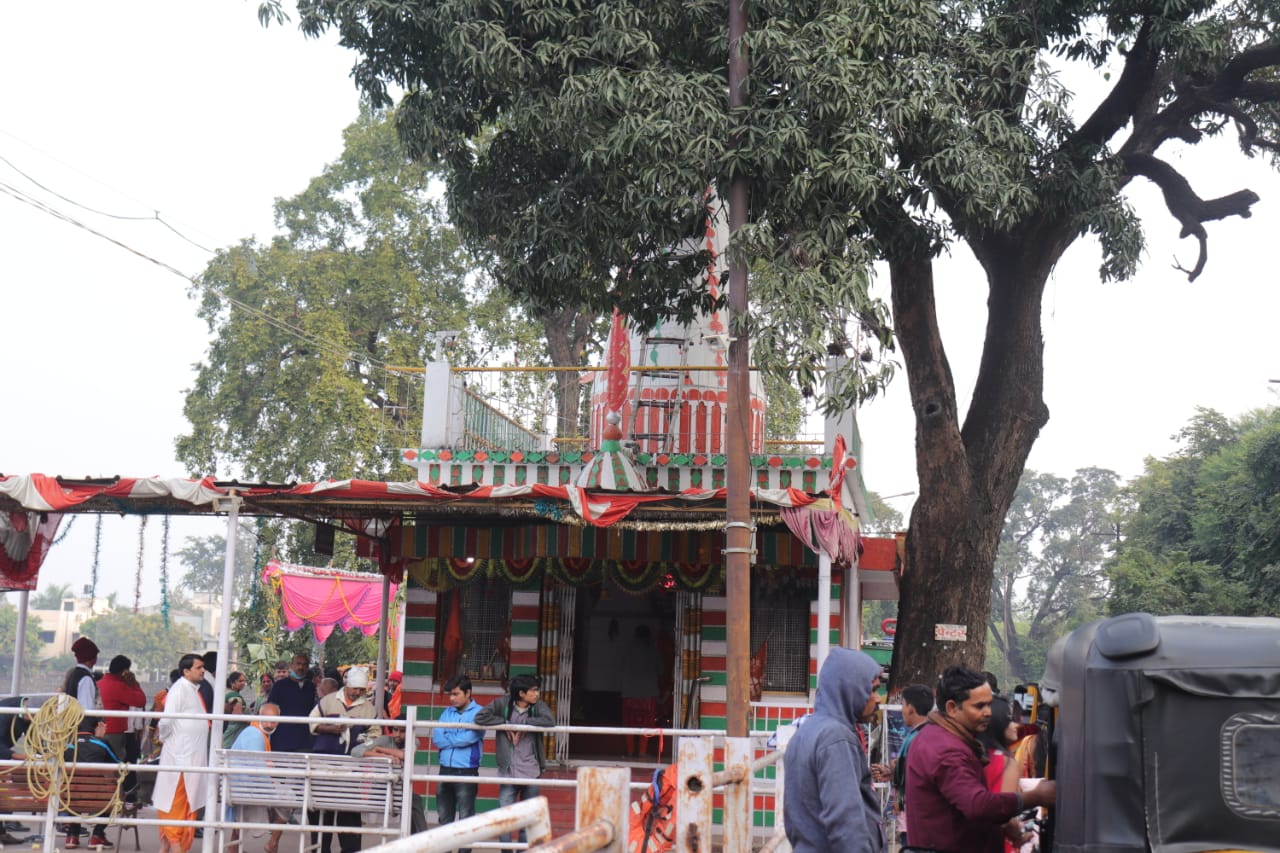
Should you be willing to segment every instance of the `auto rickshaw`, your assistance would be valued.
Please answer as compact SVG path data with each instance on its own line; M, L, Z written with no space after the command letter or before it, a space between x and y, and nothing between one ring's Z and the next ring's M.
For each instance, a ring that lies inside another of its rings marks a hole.
M1229 850L1280 853L1280 619L1203 616L1156 617L1138 612L1097 622L1077 629L1051 650L1042 686L1042 699L1055 706L1051 774L1057 781L1057 803L1052 815L1051 850L1057 853L1194 853Z

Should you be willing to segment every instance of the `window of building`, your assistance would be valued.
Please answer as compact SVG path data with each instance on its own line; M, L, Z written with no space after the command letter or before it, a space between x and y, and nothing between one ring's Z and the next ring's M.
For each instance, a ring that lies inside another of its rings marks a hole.
M441 627L437 640L438 680L442 683L457 674L466 674L474 680L499 680L506 677L510 656L510 628L512 589L508 581L500 577L476 577L466 584L443 595L440 600Z
M62 602L62 611L66 612L70 612L74 611L75 607L75 603L74 599L67 599Z
M47 644L55 641L56 632L51 630L39 631L39 637L42 642Z
M798 583L796 578L778 578L758 574L752 579L751 604L751 652L754 670L759 657L764 657L763 691L806 693L809 685L810 629L810 605L816 593L811 584Z

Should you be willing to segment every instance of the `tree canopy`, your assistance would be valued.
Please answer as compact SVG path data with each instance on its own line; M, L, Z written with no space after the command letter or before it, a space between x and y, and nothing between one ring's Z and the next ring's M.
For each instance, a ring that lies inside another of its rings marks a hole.
M1178 436L1183 442L1179 452L1163 459L1147 458L1144 472L1126 488L1130 510L1123 522L1123 542L1108 568L1112 586L1109 608L1112 614L1140 610L1159 614L1168 613L1259 615L1275 613L1280 606L1280 447L1280 409L1272 408L1229 419L1212 410L1200 409Z
M11 674L17 639L18 612L16 607L5 599L0 605L0 673ZM43 647L38 620L30 619L26 625L23 645L25 666L36 667L39 654Z
M862 341L900 349L916 416L919 492L910 527L894 680L929 680L947 660L981 661L999 536L1030 450L1046 421L1041 305L1046 280L1065 250L1082 235L1095 234L1102 249L1101 275L1112 280L1132 274L1143 248L1141 228L1122 190L1139 175L1159 185L1178 231L1201 245L1192 280L1205 268L1209 221L1248 215L1257 195L1243 188L1206 200L1158 152L1170 143L1191 145L1234 128L1245 155L1277 152L1277 8L1273 2L1033 3L909 0L764 0L747 4L750 81L746 108L726 109L727 18L724 4L707 0L557 3L527 0L298 0L300 26L311 36L332 29L357 55L355 83L377 104L402 91L397 126L413 152L447 166L451 205L487 204L508 214L505 228L488 214L512 280L536 301L560 298L601 309L614 304L636 317L689 312L711 300L710 283L687 284L703 257L674 249L702 232L707 216L704 191L744 175L750 182L750 217L730 252L777 270L778 289L756 304L756 316L789 326L788 345L756 353L803 376L828 344ZM970 409L962 415L935 314L933 260L953 240L967 244L988 276L988 326ZM888 374L874 351L869 362L853 358L843 400L860 400L881 388ZM1058 75L1067 67L1086 69L1107 91L1095 104L1076 103ZM887 263L893 307L892 334L883 307L867 294L865 269L876 258ZM943 648L932 640L936 623L967 623L969 641ZM262 19L283 16L281 0L261 4ZM582 272L624 270L614 281Z
M1026 470L1011 505L1001 539L992 588L991 639L1005 665L1007 677L1022 680L1039 680L1047 651L1054 640L1081 624L1099 617L1105 608L1109 590L1103 564L1118 537L1118 476L1108 469L1089 468L1077 470L1069 480L1050 474Z
M177 586L195 592L221 594L223 589L226 547L226 537L219 534L199 537L188 537L174 556L186 567L186 571ZM238 537L236 571L233 586L233 594L236 601L243 601L251 585L251 574L255 569L252 556L259 550L255 547L255 537L242 528Z
M183 407L192 431L177 440L177 455L192 474L231 474L250 479L279 481L358 476L377 480L395 471L401 447L417 445L422 405L420 379L390 368L421 366L428 355L432 331L468 329L454 358L477 359L494 350L536 351L527 361L539 361L537 327L526 321L508 298L484 282L450 226L444 222L434 170L406 159L387 116L367 110L345 133L345 150L303 193L276 203L276 220L284 232L264 245L251 238L216 254L193 289L214 339Z
M31 594L28 601L29 607L36 610L60 610L62 599L71 594L73 586L69 583L52 583Z
M87 619L80 628L81 634L92 637L101 648L112 650L112 654L125 654L133 660L135 669L156 671L167 673L177 665L182 655L189 652L202 653L201 639L197 631L189 625L174 621L166 628L161 614L136 614L126 611L116 611Z

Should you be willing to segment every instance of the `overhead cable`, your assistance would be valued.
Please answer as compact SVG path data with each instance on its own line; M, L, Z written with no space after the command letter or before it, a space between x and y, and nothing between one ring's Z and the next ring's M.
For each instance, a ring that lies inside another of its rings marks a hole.
M372 366L385 367L384 363L365 354L355 352L317 337L288 322L272 316L226 293L216 285L204 284L173 266L102 232L88 225L5 182L0 181L0 193L8 195L53 217L86 231L119 247L171 273L196 286L207 286L221 299L255 317L329 354Z

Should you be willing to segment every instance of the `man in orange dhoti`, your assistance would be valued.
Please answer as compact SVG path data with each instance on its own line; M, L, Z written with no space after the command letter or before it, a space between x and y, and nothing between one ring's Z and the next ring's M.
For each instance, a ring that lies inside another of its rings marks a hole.
M163 745L160 757L160 769L152 797L160 820L195 820L197 809L203 806L207 789L206 774L162 769L168 767L201 767L207 765L209 720L179 719L169 715L209 713L196 687L204 678L204 663L198 655L183 655L179 665L181 676L171 687L165 703L165 716L160 720L158 732ZM186 853L192 845L195 827L187 825L165 825L160 828L160 853Z

